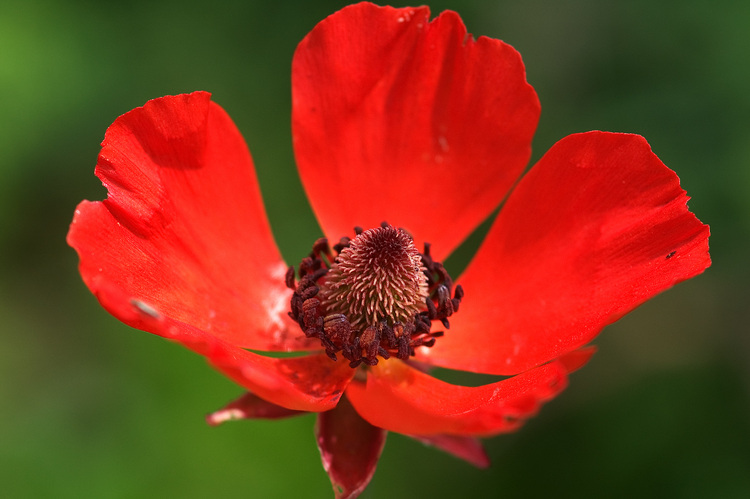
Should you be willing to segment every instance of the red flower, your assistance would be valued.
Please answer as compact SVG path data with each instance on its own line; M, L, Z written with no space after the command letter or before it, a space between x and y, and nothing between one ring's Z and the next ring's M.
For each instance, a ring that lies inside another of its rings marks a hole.
M293 61L293 138L300 176L326 236L336 242L356 225L369 229L386 220L410 231L417 248L430 241L432 258L445 258L511 193L473 260L457 282L467 294L463 302L430 280L428 298L415 283L421 310L411 324L413 339L398 344L402 319L381 322L391 340L359 330L339 342L339 332L321 324L332 290L322 290L317 306L290 305L296 281L281 258L266 218L251 158L242 137L226 113L203 92L157 99L118 118L106 133L95 172L109 190L106 201L80 203L67 239L79 254L82 278L104 307L126 324L179 342L206 357L213 366L251 392L208 418L211 423L238 417L285 417L304 411L318 412L317 437L324 463L339 497L355 497L370 480L388 430L410 435L483 467L489 463L477 439L515 429L566 386L568 373L586 362L593 349L582 348L606 326L654 295L708 268L708 228L686 209L687 198L675 174L661 163L641 136L596 132L572 135L560 141L513 187L527 163L540 108L517 51L499 40L469 37L457 13L446 11L430 23L427 7L398 9L363 3L345 8L321 22L299 45ZM424 364L511 377L479 388L450 385L425 373ZM459 306L461 312L451 318L451 328L431 347L430 319L450 316L429 309ZM309 355L278 359L250 351L309 351ZM338 315L355 329L347 294ZM380 278L363 276L364 284L382 285ZM392 298L396 285L374 295ZM324 276L305 285L324 284Z

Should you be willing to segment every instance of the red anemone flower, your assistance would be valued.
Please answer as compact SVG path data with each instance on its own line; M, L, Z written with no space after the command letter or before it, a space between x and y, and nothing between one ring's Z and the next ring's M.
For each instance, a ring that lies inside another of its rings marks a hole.
M556 143L522 179L541 107L516 50L499 40L470 37L457 14L448 10L430 22L428 8L391 8L362 3L340 10L317 25L298 47L293 59L293 139L299 173L321 227L334 249L321 239L296 270L283 262L267 221L251 157L241 135L226 113L203 92L156 99L118 118L106 133L95 172L109 191L106 201L79 204L67 240L78 251L84 281L106 309L126 324L178 342L200 354L249 393L207 418L213 424L235 418L280 417L317 412L316 434L323 461L339 497L353 497L363 490L374 472L388 430L406 434L480 466L489 464L478 438L513 430L565 387L569 373L586 362L593 350L586 346L601 329L656 294L708 268L708 228L686 209L687 198L676 175L653 154L642 136L594 131L569 136ZM508 197L479 250L455 285L440 262ZM429 366L506 376L502 381L475 387L456 386L430 376ZM296 351L303 355L279 358L261 352Z

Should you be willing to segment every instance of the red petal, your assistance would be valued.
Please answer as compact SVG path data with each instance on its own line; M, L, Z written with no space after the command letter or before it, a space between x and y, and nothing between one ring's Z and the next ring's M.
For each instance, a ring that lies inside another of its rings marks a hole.
M440 435L426 436L408 435L411 437L427 445L436 447L459 458L464 460L479 468L487 468L490 464L490 460L479 439L471 437L467 437L448 435Z
M709 229L687 210L687 198L675 173L662 164L641 136L596 132L568 136L556 144L523 179L511 195L476 256L460 280L466 294L459 313L451 319L452 329L431 348L419 352L422 360L450 368L497 374L512 374L539 365L586 344L606 326L650 298L677 283L699 274L711 264L708 252Z
M501 41L482 37L474 41L455 12L446 11L430 23L428 7L396 9L362 2L339 11L318 24L297 48L292 66L294 144L300 175L325 234L334 239L351 234L353 225L372 228L384 220L411 231L419 242L432 241L434 255L441 260L493 211L526 165L540 109L534 89L526 83L525 72L519 53Z
M253 419L277 419L306 414L305 412L292 410L273 404L261 398L250 392L246 392L244 395L219 410L207 415L206 419L209 425L216 426L230 420Z
M592 345L567 353L558 359L564 366L567 372L571 373L581 368L588 363L590 359L597 350L597 347Z
M294 350L309 346L300 337L300 329L286 315L290 293L284 284L285 266L275 245L265 213L251 158L243 139L230 118L205 92L156 99L118 118L106 133L96 172L108 190L108 198L102 202L84 202L79 205L67 240L79 253L81 275L94 294L105 284L118 287L126 299L137 299L156 307L162 314L194 326L237 345L262 350Z
M275 358L259 355L233 345L195 327L175 320L163 314L156 308L141 301L129 299L123 290L105 281L97 290L97 297L104 307L127 324L178 342L201 355L205 356L214 367L237 383L266 401L293 410L316 412L328 410L335 406L354 373L347 361L333 362L326 355L321 354L290 358Z
M541 403L552 398L567 385L566 368L559 362L551 363L496 383L477 387L466 387L449 384L396 360L380 363L369 370L366 383L354 381L347 388L347 396L359 414L373 425L399 433L428 436L437 434L486 436L511 431L519 427L524 419L536 414Z
M324 468L330 476L336 498L355 498L363 491L372 478L386 439L387 432L370 424L359 416L344 396L335 409L319 414L316 426L316 437Z

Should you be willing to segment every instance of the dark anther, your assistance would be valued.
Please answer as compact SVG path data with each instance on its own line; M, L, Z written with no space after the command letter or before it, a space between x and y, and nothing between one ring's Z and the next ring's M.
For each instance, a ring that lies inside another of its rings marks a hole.
M362 227L358 226L355 226L354 229L355 235L359 235L363 233L363 231Z
M287 271L285 277L285 283L287 287L293 290L296 288L295 277L295 271L293 266L290 266Z
M431 320L437 318L437 313L438 313L434 303L431 299L427 299L426 301L428 318Z
M450 276L447 271L440 262L435 262L435 269L441 279L442 284L447 287L450 292L452 285L452 280Z
M380 345L381 335L379 326L371 325L364 329L364 331L360 337L360 341L363 351L363 356L366 358L365 361L369 365L377 365L377 360L378 348Z
M385 228L389 227L389 225L386 221L382 221L380 225L382 227L380 228Z
M312 253L315 257L319 257L321 254L325 254L327 256L331 255L330 247L329 247L327 238L319 238L314 244L312 249Z
M299 268L299 275L303 276L306 274L311 273L321 268L322 263L319 259L310 257L305 257L301 262Z
M347 359L352 359L349 365L353 368L361 364L365 359L362 355L360 343L360 337L356 336L348 348L344 352ZM348 356L346 356L348 352Z
M319 317L318 310L319 305L320 307L320 301L316 298L311 298L304 301L302 308L303 316L303 320L307 329L312 328L318 326L318 319L323 319Z
M453 308L454 313L458 312L461 301L464 295L463 289L461 285L457 285L454 291L454 298L451 300Z
M438 301L437 313L441 317L450 317L453 313L453 304L450 298L450 292L448 288L444 285L439 285L437 289Z
M398 353L397 355L399 359L405 360L409 358L411 350L410 345L410 338L406 336L402 336L404 337L399 338L398 347Z
M311 284L311 286L305 289L299 295L303 302L310 299L318 294L319 290L320 289L316 286L312 286Z
M347 360L350 360L350 367L357 367L362 361L361 350L359 346L359 338L355 337L351 342L344 345L342 353Z
M301 311L302 300L297 293L293 293L290 304L291 311L290 309L289 315L293 320L298 321Z
M412 338L415 328L413 324L408 323L404 325L398 323L398 327L394 327L394 335L396 339L398 350L397 357L405 361L410 355ZM429 334L429 328L427 332Z
M348 343L350 340L352 331L351 326L346 318L343 314L334 314L325 317L323 326L325 332L331 339L334 343Z
M397 345L397 338L394 331L395 331L400 327L402 327L400 323L395 323L393 327L389 326L386 322L381 322L381 341L386 343L387 348L395 348Z
M429 333L431 328L431 319L421 314L416 317L415 324L415 333L422 334Z
M348 247L349 247L351 239L347 237L342 237L339 242L335 246L334 244L333 249L338 253L339 253L344 249Z

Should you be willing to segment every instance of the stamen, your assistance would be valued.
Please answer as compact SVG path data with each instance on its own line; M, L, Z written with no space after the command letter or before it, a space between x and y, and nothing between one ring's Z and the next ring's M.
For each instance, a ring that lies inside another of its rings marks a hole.
M299 264L299 279L295 279L294 267L290 267L285 277L286 285L294 290L291 300L289 314L300 326L306 337L319 339L327 355L334 361L340 351L354 369L363 363L372 366L378 364L379 358L388 359L392 356L405 360L415 354L415 347L431 347L444 331L431 331L432 320L438 320L448 329L448 318L457 311L465 292L459 285L451 298L452 280L440 262L434 261L430 255L430 244L425 244L424 253L418 253L408 232L383 222L380 227L365 231L355 226L355 238L342 237L331 249L325 237L316 241L310 254Z

